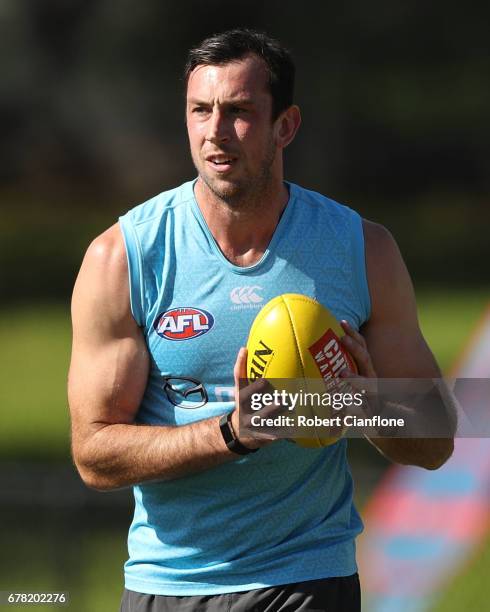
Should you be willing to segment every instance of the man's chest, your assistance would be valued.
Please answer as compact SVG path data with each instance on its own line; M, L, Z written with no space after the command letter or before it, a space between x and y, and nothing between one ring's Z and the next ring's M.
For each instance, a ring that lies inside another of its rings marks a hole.
M215 283L203 276L201 282L194 285L176 282L171 292L163 293L154 310L147 334L147 341L154 368L163 376L190 377L213 386L233 385L233 367L240 347L246 345L249 331L255 317L260 310L269 300L283 293L303 293L315 297L315 286L312 279L301 273L273 274L269 272L251 277L225 274L215 278Z

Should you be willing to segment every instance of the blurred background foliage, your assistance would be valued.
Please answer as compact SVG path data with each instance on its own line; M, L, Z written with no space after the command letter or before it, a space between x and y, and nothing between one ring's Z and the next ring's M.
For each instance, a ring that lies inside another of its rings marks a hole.
M1 588L70 589L73 611L117 610L131 505L129 491L104 495L88 491L80 483L69 460L69 427L65 389L70 347L69 297L86 245L129 208L194 176L184 125L182 74L187 49L209 34L240 25L262 29L286 43L297 61L297 99L304 121L296 140L286 151L286 178L354 207L364 216L387 225L397 238L416 285L422 329L446 371L463 346L490 295L488 274L490 211L490 46L488 33L490 6L487 2L346 0L340 3L290 0L249 0L245 3L145 0L0 0L0 339L3 361L0 371L0 514L2 550L0 557ZM485 609L489 542L441 600L438 610ZM351 459L360 507L387 464L367 443L352 441Z
M277 1L237 3L146 0L137 4L128 0L2 0L0 7L1 46L0 61L0 167L2 215L0 235L1 290L5 300L30 297L67 298L86 243L130 207L193 176L185 133L181 76L187 49L210 33L239 25L263 28L289 46L297 60L297 100L303 111L303 126L286 155L288 178L352 206L365 216L386 224L395 234L417 283L482 285L488 250L490 171L490 62L488 29L490 4L482 2L465 4L436 0L430 3L349 0L339 3Z

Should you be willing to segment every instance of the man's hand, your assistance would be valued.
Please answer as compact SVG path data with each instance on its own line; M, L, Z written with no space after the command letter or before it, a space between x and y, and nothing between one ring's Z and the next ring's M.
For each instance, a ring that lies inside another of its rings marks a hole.
M409 275L395 241L386 229L381 226L365 221L364 228L367 273L371 302L371 315L359 333L343 322L342 326L346 334L343 339L344 344L356 361L359 369L359 375L349 372L345 372L341 375L370 386L376 377L380 379L440 379L441 373L433 356L423 337L418 323L415 296ZM454 447L453 438L455 427L455 419L450 406L446 407L443 401L436 398L439 413L447 427L448 438L368 438L382 454L397 463L416 465L430 469L437 469L451 456ZM422 412L422 406L416 408ZM428 397L432 403L434 398Z
M428 438L432 435L441 438L452 434L446 416L446 407L443 402L439 387L444 382L437 379L377 379L375 370L364 339L361 334L352 328L347 321L342 321L341 325L346 334L341 340L358 364L360 374L356 374L347 368L343 369L339 376L344 379L348 379L349 384L358 391L365 393L365 400L361 408L350 408L348 412L357 416L370 418L376 415L383 419L402 419L405 425L398 429L388 426L371 427L363 429L364 435L379 445L378 437L397 438Z
M235 395L235 404L236 408L232 416L231 422L235 433L241 443L248 448L255 449L266 445L278 438L263 432L258 432L251 436L240 432L240 429L246 429L249 424L251 413L250 403L252 394L257 393L261 394L267 392L270 388L269 383L263 379L258 379L249 385L245 384L247 380L246 364L247 362L247 349L242 347L238 354L234 369ZM275 407L270 407L273 411Z
M359 376L347 369L343 369L342 377L354 378L361 377L376 378L377 376L364 337L349 324L347 320L343 320L339 323L346 334L340 340L354 359L358 368Z

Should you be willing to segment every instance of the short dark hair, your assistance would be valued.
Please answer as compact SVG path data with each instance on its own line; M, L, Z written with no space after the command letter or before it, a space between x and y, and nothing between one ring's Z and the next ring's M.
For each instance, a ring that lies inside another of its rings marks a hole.
M205 39L197 46L189 51L184 74L184 79L186 87L191 72L199 65L222 65L241 59L249 54L255 54L266 63L268 74L268 83L273 102L272 109L272 119L274 120L286 109L290 107L293 103L295 72L295 66L290 53L281 43L264 33L246 28L237 28L213 35Z

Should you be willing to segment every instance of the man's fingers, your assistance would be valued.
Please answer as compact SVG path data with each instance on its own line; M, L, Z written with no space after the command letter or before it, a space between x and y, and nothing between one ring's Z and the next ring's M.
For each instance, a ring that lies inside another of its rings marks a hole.
M346 413L359 415L366 414L370 415L374 414L373 410L379 412L378 405L378 379L371 377L359 376L347 368L345 368L340 372L339 377L347 382L352 389L359 393L361 393L363 398L362 405L357 407L353 405L348 408Z
M234 374L235 388L238 390L240 387L240 379L245 380L247 376L246 372L247 356L247 350L245 347L241 347L238 353L234 368Z
M356 374L347 368L345 368L340 372L339 377L343 379L348 379L349 385L357 390L361 390L365 389L365 377L360 376Z
M356 330L351 326L349 322L345 320L341 320L340 324L342 328L346 333L347 337L352 337L356 342L360 344L366 349L366 343L364 337Z
M345 368L339 373L339 377L343 379L348 379L348 383L356 390L364 392L369 395L377 394L378 388L378 382L375 378L367 377L356 374L347 368Z
M376 375L368 349L365 340L360 333L353 329L348 322L343 320L341 323L343 329L346 333L341 339L342 343L352 356L356 362L361 375L367 377L376 377Z
M375 376L375 374L370 355L365 346L358 343L350 336L345 335L341 340L344 346L345 346L356 362L360 373L363 376L370 377Z

